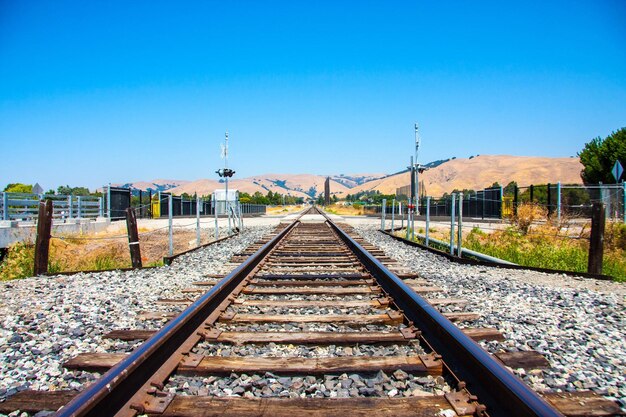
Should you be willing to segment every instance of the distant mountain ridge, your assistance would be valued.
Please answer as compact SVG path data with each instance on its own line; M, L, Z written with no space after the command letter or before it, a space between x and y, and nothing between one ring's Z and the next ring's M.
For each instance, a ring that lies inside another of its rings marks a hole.
M155 179L151 181L140 181L125 183L112 183L111 186L113 187L126 188L130 188L139 191L139 190L149 192L147 191L152 191L154 193L159 192L165 192L169 190L191 182L187 180L156 179Z
M426 171L420 175L420 181L424 186L424 193L430 196L437 197L455 190L471 189L478 190L488 187L496 182L504 186L515 180L519 186L528 186L532 184L540 184L553 183L560 181L564 184L582 184L581 173L583 167L578 158L531 157L503 155L479 155L468 158L452 158L448 160L438 161ZM346 193L338 193L338 197L365 191L377 191L383 194L395 194L396 189L410 184L410 176L407 169L392 175L365 183L351 189Z
M427 195L438 196L456 189L481 189L489 186L495 182L505 185L514 180L521 186L555 182L582 184L580 173L583 167L578 158L529 157L502 155L479 155L466 158L451 158L434 161L424 165L427 169L421 176ZM270 192L309 199L318 197L324 190L324 182L329 176L331 193L340 197L364 191L376 191L386 194L394 194L397 188L410 184L409 174L405 168L393 174L370 173L321 175L307 174L267 174L229 180L229 186L242 192L252 194L259 192L264 195ZM175 194L186 194L210 195L216 189L225 187L219 179L200 179L196 181L163 179L112 185L146 191L161 192L170 191Z

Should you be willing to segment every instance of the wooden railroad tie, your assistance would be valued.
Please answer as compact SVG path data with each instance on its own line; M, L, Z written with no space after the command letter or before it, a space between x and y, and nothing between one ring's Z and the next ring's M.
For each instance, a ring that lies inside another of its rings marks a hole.
M433 416L439 414L442 409L448 409L452 406L444 396L431 395L422 397L394 398L359 397L355 398L256 398L252 399L232 397L186 396L174 396L160 417L198 417L198 410L211 410L212 414L227 417L250 415L265 417L290 417L303 414L311 416L345 415L363 417L379 416L400 417ZM593 416L599 417L624 415L618 404L590 391L570 393L546 393L541 395L568 417ZM75 390L43 391L25 390L16 394L0 404L0 413L7 414L15 410L33 414L42 411L56 411L74 398L78 394Z

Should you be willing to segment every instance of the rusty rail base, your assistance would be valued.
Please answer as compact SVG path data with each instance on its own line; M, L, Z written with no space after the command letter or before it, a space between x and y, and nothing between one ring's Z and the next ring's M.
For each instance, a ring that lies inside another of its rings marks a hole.
M164 265L171 265L172 261L181 256L201 249L224 241L232 238L238 235L239 231L233 234L207 243L171 256L163 257L163 261Z
M228 298L232 292L256 267L261 261L299 221L300 215L294 222L280 232L253 255L220 281L210 290L190 305L177 317L169 322L160 330L141 345L126 358L111 369L57 412L57 417L83 416L111 416L121 413L141 388L146 385L160 368L200 327L208 316L216 310L224 300Z
M480 399L481 403L486 405L489 415L493 417L526 417L531 416L554 417L562 417L563 415L496 360L477 343L464 334L462 330L448 320L434 307L414 291L331 220L326 214L322 212L330 225L351 249L408 318L421 330L424 337L437 353L443 356L443 360L454 374L467 383L467 388Z

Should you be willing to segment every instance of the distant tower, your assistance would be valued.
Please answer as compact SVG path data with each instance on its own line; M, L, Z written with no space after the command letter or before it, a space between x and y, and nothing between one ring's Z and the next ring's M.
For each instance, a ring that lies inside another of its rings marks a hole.
M324 187L324 191L325 205L330 205L330 179L328 176L325 181Z

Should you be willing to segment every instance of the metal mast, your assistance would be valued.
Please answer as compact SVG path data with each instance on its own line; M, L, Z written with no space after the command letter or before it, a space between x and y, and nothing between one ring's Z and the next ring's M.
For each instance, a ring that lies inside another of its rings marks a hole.
M233 176L236 172L228 168L228 133L226 130L225 137L225 143L222 147L221 157L224 159L224 168L216 171L219 176L225 178L225 195L226 193L225 202L225 207L227 212L228 222L228 233L230 236L231 230L231 224L230 207L228 195L228 178ZM216 202L216 214L217 212L217 200Z
M419 172L420 166L418 160L418 155L420 143L419 130L418 123L415 123L415 155L414 159L415 167L414 171L415 179L414 184L415 188L414 192L415 200L414 202L415 206L415 211L416 215L419 215Z
M230 207L228 191L228 180L229 176L225 175L225 191L226 205L225 205L227 213L228 223L228 234L231 235L231 226ZM224 173L228 172L228 130L225 133L225 144L223 149L224 161Z

